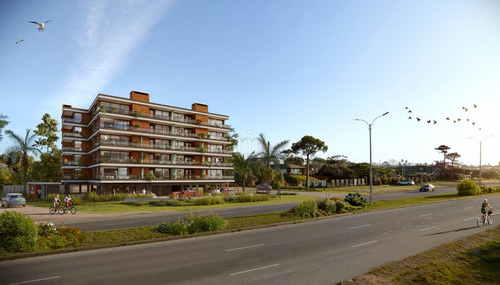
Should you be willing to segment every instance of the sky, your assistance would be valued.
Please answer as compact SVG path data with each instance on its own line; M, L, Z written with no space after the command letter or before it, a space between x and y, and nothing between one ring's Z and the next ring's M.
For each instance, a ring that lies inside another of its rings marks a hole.
M315 155L324 158L335 155L344 155L352 162L369 162L369 124L371 124L373 163L404 160L411 164L441 162L444 156L434 149L444 144L461 155L457 162L469 165L479 165L480 151L483 165L500 163L500 129L498 115L500 103L500 0L401 1L388 1L222 0L218 1L188 0L183 1L137 0L120 1L0 0L0 113L9 117L8 128L21 135L40 124L44 112L61 122L62 104L87 109L99 93L129 98L130 90L150 92L150 102L186 108L195 102L208 103L210 112L231 116L228 122L241 138L236 150L244 154L259 150L256 140L261 132L273 145L285 139L295 143L307 134L320 139L328 145L328 152ZM0 153L4 153L14 142L5 135L0 144ZM29 21L48 22L42 33Z

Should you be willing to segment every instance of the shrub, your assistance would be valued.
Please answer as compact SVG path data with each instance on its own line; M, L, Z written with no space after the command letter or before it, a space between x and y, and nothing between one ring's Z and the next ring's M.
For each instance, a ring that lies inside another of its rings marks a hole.
M331 198L333 202L334 200L334 202L337 201L342 200L342 198L338 196L333 196L335 197Z
M292 216L296 216L304 218L312 218L318 216L319 212L317 204L315 201L304 201L296 206L292 208L292 209L285 213L285 215Z
M477 184L476 184L471 180L467 179L462 181L457 185L458 195L463 196L472 195L476 195L480 193L481 189L479 188Z
M166 233L176 235L181 235L197 233L208 231L212 231L221 230L226 228L228 223L225 219L217 215L202 215L194 216L192 213L190 216L167 223L161 223L154 228L155 231L162 233Z
M332 200L328 199L324 199L317 201L317 205L319 210L320 210L326 215L330 215L336 213L336 206L334 202Z
M155 200L153 201L148 201L148 204L152 206L166 206L166 202L168 201Z
M6 211L0 215L0 247L7 251L18 252L23 252L32 251L36 249L37 234L38 230L33 220L29 217L23 215L23 214L13 211Z
M346 207L346 206L345 202L344 202L340 200L339 200L335 202L336 210L337 213L342 213Z
M353 206L360 206L364 207L366 203L367 202L365 198L363 197L358 193L350 193L345 197L344 201L348 203Z
M224 204L224 200L223 197L219 196L209 196L205 197L197 199L193 199L193 204L197 206L204 205L213 205Z

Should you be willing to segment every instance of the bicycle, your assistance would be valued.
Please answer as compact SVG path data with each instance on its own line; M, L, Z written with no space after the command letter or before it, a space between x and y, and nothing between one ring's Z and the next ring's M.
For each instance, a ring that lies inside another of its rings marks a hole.
M64 214L68 213L69 212L74 215L75 213L76 215L77 210L75 206L73 205L68 206L70 207L64 206L63 209Z
M59 205L58 204L55 208L52 206L50 206L49 210L50 214L60 213L58 214L62 215L64 214L64 209Z
M481 227L487 224L490 225L494 224L493 223L492 212L492 210L489 210L486 216L486 220L483 219L483 214L482 214L478 217L477 222L478 227Z

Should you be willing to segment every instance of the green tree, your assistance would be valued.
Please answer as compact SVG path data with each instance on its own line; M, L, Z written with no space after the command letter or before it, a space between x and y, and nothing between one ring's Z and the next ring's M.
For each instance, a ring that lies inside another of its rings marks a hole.
M54 149L51 153L43 153L40 157L40 161L35 161L30 172L31 174L31 178L36 181L51 182L60 182L61 178L61 165L62 167L61 155L62 151L58 149Z
M328 146L321 140L307 135L301 138L301 140L297 142L292 144L291 148L293 152L297 154L301 154L306 157L306 188L309 189L309 174L310 158L315 155L319 151L325 152L328 150Z
M29 160L28 153L37 153L41 154L41 152L36 146L34 142L35 138L36 138L36 134L30 134L31 129L27 129L25 138L23 139L11 130L8 130L5 132L13 141L14 139L15 145L11 148L21 154L21 170L23 177L23 185L27 185L27 178L29 166Z
M8 116L1 114L0 115L0 142L3 138L3 134L2 133L3 129L9 122L8 120L7 122Z
M279 166L279 160L283 151L285 147L289 142L289 140L282 141L275 145L271 145L269 141L266 141L264 134L260 133L258 139L258 141L262 151L257 154L257 155L265 165L267 171L265 180L268 185L272 181L273 175L271 164L273 162Z
M450 147L449 147L445 145L441 145L438 147L434 149L443 154L443 179L446 171L446 156Z
M42 118L42 123L38 124L36 130L33 132L40 137L36 142L37 145L41 147L46 147L46 152L49 153L49 148L53 149L55 147L55 143L59 138L56 133L58 130L58 122L54 119L51 118L50 114L45 113Z
M451 161L451 170L452 172L450 176L451 176L451 179L453 179L453 174L454 169L453 169L455 161L462 156L456 152L452 152L454 153L450 153L446 154L446 158Z
M238 142L239 135L236 132L235 134L234 128L230 128L230 130L227 134L226 136L229 142L232 142L224 148L227 150L235 151L234 150L234 148L237 146Z
M254 153L253 151L250 155L245 158L245 156L239 153L234 153L232 159L235 174L241 178L241 180L243 192L245 192L246 180L252 176L252 171L251 162L254 158Z

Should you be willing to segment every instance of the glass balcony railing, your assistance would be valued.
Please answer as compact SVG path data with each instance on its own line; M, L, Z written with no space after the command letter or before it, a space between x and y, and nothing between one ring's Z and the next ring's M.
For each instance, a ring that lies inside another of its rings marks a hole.
M114 175L112 174L108 175L99 175L94 179L107 180L147 180L151 181L158 180L175 180L173 181L182 180L230 180L234 179L234 176L216 176L194 175L186 175L174 177L175 176L170 176L162 175L164 176L146 175L143 178L139 175Z
M62 136L65 137L83 137L83 134L79 132L62 132Z
M101 140L100 145L108 146L112 146L129 147L136 148L159 149L169 150L182 151L201 152L214 153L222 153L229 154L233 152L230 150L214 149L210 149L188 146L177 146L162 144L143 144L142 147L139 143L131 142L127 142L111 140Z
M190 118L185 118L172 116L156 115L157 114L152 115L148 113L144 113L137 111L133 111L126 109L115 108L103 106L98 107L98 109L101 113L105 113L120 114L126 115L133 116L137 118L143 117L144 118L149 118L167 121L185 123L195 125L201 125L229 129L231 125L226 125L217 123L213 123L201 122L197 120Z
M197 166L220 167L231 167L233 163L219 162L206 162L177 160L177 161L166 160L148 159L150 158L143 159L119 158L101 157L95 159L93 163L113 163L136 164L146 164L165 165L169 165L192 166Z
M77 147L67 146L63 146L62 149L64 151L75 151L80 152L84 151L82 149L82 147Z

